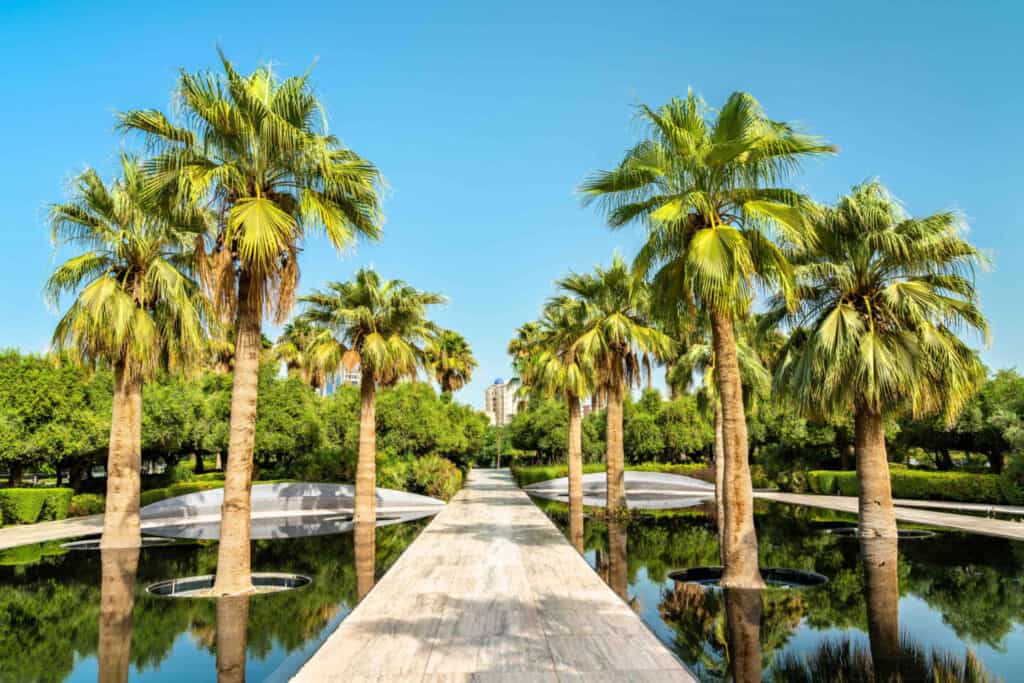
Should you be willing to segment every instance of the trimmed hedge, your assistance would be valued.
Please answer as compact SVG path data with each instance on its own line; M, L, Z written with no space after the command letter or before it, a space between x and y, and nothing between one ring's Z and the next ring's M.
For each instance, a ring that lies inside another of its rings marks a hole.
M0 524L31 524L39 521L63 519L67 517L74 491L69 488L0 488Z
M938 472L897 468L890 472L893 497L898 498L963 502L1012 504L1021 502L1021 491L1004 476L993 474L979 474L963 472ZM837 471L817 470L807 472L808 487L814 494L856 496L859 490L856 471Z
M221 488L225 485L223 481L192 481L177 483L167 487L149 490L141 493L140 500L140 506L145 506L165 499L200 491ZM253 482L256 483L268 483L266 482Z
M84 516L104 513L105 509L105 496L99 494L85 493L74 495L72 498L69 513L72 517Z

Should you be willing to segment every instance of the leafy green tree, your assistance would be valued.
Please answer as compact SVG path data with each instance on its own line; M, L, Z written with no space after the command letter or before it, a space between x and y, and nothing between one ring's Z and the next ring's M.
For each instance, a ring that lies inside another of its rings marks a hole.
M200 255L215 302L224 318L234 318L235 346L230 437L215 592L218 596L252 591L249 520L263 313L273 311L276 320L283 321L292 307L299 277L298 256L307 232L319 230L339 249L352 245L357 235L375 239L380 236L379 171L327 131L321 105L307 75L280 80L268 65L244 76L221 54L222 73L181 71L176 92L182 122L175 123L158 110L137 110L121 115L123 129L140 132L158 153L148 164L150 190L169 193L193 203L213 203L223 218L217 226L211 255Z
M121 178L106 185L95 170L87 169L75 179L69 202L50 206L50 218L55 246L83 249L53 270L45 289L55 305L65 293L75 298L58 323L53 336L54 348L86 364L110 364L115 377L107 470L107 490L102 545L109 548L135 546L140 543L139 511L143 383L161 364L187 365L204 346L206 303L192 277L190 251L208 225L204 211L167 205L147 190L140 163L130 156L121 156Z
M805 212L811 201L781 185L806 157L832 153L835 148L767 117L758 102L746 92L731 95L712 120L704 102L691 93L684 99L673 99L656 111L642 105L639 112L650 134L629 151L615 169L594 174L581 187L586 202L599 202L613 228L637 221L647 227L647 240L636 260L642 271L655 270L654 287L662 297L678 299L686 308L704 310L709 318L716 359L716 381L723 408L723 439L725 454L725 572L722 583L731 587L762 585L756 561L757 552L740 370L736 353L735 319L747 312L757 283L789 290L790 269L783 252L769 237L800 243L805 232Z
M332 339L320 346L321 357L336 358L350 369L361 367L359 439L354 517L357 522L372 521L376 519L376 386L391 385L404 378L416 377L417 370L426 366L424 344L436 334L437 328L427 317L427 307L446 301L440 294L419 291L399 280L382 281L375 271L361 268L350 281L329 283L326 288L302 298L307 305L305 316L331 334Z
M884 428L885 416L908 410L915 415L941 414L950 424L984 379L984 369L974 352L956 334L961 329L975 330L987 338L988 326L978 307L972 270L986 261L962 236L962 219L955 213L939 213L919 219L909 217L877 180L859 185L815 220L815 238L792 258L797 267L799 307L791 313L778 301L775 313L797 329L789 341L777 372L777 390L792 397L802 412L815 418L854 413L861 536L896 537L896 521L893 507Z

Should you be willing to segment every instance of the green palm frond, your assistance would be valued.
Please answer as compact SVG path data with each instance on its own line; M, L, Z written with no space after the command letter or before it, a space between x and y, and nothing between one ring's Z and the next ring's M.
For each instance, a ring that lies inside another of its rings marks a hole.
M798 304L793 311L776 299L772 317L797 330L785 347L775 378L778 389L793 396L804 412L816 416L848 413L858 406L876 411L906 410L917 416L937 413L952 421L985 375L976 353L957 335L974 332L987 344L989 327L980 309L973 279L975 269L987 267L988 259L962 237L964 222L958 214L944 212L918 219L907 216L902 207L878 181L867 181L814 218L815 240L793 253Z

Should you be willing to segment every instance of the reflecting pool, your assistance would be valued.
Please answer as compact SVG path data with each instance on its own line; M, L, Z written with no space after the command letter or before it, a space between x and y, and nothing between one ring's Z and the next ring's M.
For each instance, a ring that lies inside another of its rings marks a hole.
M156 596L145 588L162 580L215 573L218 544L208 541L190 541L131 550L69 550L54 542L0 551L0 681L188 681L288 681L425 526L428 518L389 526L358 525L351 533L253 542L252 571L291 573L311 578L311 583L300 588L246 597L211 599L182 599Z
M855 516L818 509L758 501L755 515L762 567L784 567L820 573L830 580L820 587L738 591L674 581L669 574L678 569L719 565L713 508L706 506L671 511L635 512L622 522L608 523L596 517L584 516L576 545L603 579L702 680L834 681L883 679L897 673L905 680L1024 681L1024 543L940 529L930 538L871 543L827 533L828 529L856 523ZM574 521L567 505L534 499L573 542Z

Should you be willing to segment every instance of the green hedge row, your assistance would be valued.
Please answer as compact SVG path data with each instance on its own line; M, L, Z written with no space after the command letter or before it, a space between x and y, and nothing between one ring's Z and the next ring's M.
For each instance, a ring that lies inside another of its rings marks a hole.
M148 490L141 493L140 500L140 506L144 506L169 498L205 490L221 488L225 485L223 481L192 481L190 482L180 482L167 487ZM254 482L257 483L268 483L266 482Z
M41 521L63 519L67 517L74 491L69 488L0 488L0 524L29 524Z
M105 509L105 496L101 494L89 493L77 494L72 497L69 515L73 517L84 516L104 513Z
M962 472L937 472L897 468L890 472L893 498L1005 504L1021 503L1021 491L1004 476L993 474L982 474ZM807 472L807 482L809 490L817 494L856 496L859 490L856 471L839 471L816 470Z

